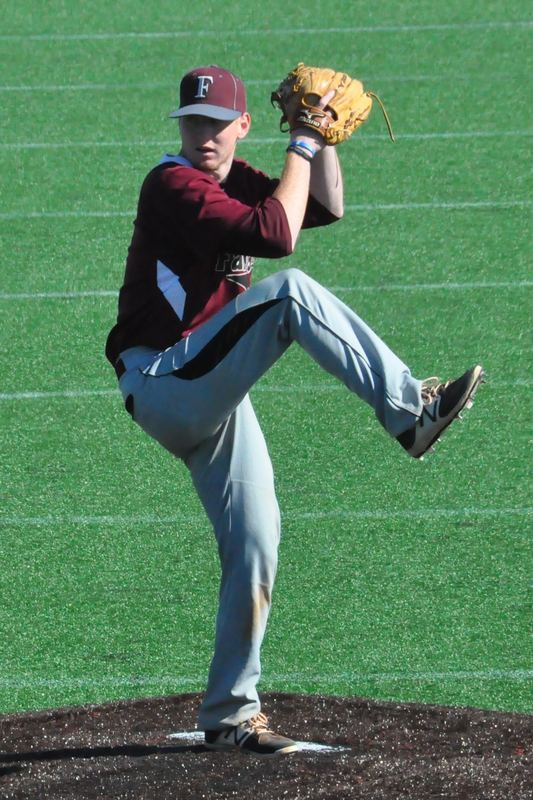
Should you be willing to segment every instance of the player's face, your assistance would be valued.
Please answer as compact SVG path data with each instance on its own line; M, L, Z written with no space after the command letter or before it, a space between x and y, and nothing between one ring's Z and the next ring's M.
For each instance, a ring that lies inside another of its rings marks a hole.
M218 181L222 181L229 171L234 155L237 141L245 137L250 127L250 115L246 113L235 120L229 122L198 115L191 115L180 118L180 129L182 142L181 153L187 159L197 168L213 175Z

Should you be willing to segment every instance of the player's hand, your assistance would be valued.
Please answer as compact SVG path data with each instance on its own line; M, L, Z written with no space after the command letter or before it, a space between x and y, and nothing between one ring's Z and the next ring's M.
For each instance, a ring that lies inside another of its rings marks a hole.
M299 128L296 128L289 132L290 138L295 139L302 140L307 142L314 147L316 151L320 151L326 146L326 142L323 136L319 133L314 131L308 127L303 127ZM335 90L330 90L317 102L317 108L324 109L335 94ZM295 109L298 102L298 98L294 97Z

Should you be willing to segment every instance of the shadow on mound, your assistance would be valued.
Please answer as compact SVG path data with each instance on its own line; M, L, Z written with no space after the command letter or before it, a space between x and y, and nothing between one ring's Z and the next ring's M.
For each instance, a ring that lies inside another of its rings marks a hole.
M212 800L253 797L269 800L347 800L354 798L424 800L447 798L458 800L527 800L532 796L531 765L532 716L470 709L387 703L351 698L282 694L263 694L263 707L274 729L297 740L330 746L328 750L305 751L265 761L237 753L209 753L193 734L201 695L189 694L0 717L0 800L52 800L96 798L103 800ZM171 734L192 734L176 740Z

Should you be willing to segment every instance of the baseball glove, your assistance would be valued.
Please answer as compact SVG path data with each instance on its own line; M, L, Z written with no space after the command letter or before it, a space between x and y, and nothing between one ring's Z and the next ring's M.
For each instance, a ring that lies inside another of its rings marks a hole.
M300 62L282 81L278 87L271 95L271 102L281 110L280 131L288 130L283 127L287 122L289 131L299 127L309 127L323 136L327 145L336 145L346 140L362 125L369 115L375 98L382 109L392 141L394 137L388 116L379 97L372 92L365 92L362 82L346 74L329 68L311 67ZM320 99L329 93L333 93L324 108L319 107Z

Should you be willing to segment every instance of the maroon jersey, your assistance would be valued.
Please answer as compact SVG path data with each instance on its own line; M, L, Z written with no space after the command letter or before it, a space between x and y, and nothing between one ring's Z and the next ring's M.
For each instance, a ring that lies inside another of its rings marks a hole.
M133 235L128 254L124 281L119 297L118 319L107 340L106 355L113 365L121 351L133 346L143 345L157 349L165 349L203 323L240 292L249 288L254 257L278 258L291 253L291 236L283 206L272 195L278 183L240 159L235 159L224 184L218 183L214 177L194 168L181 156L167 156L147 176L141 189ZM337 218L310 197L303 227L311 227L328 224Z

